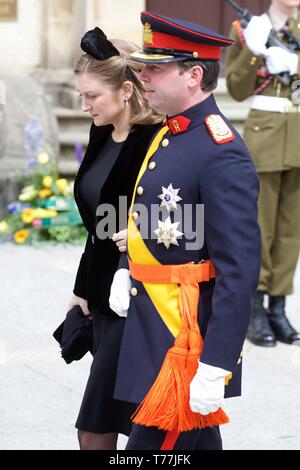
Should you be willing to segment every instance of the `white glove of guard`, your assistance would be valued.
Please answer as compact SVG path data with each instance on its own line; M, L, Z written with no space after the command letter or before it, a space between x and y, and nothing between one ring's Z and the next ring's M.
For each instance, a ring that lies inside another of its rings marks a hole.
M288 72L292 75L297 74L298 64L298 58L297 54L287 51L279 47L269 47L266 52L266 64L268 69L271 74L278 74L282 72Z
M208 365L199 361L199 365L196 373L190 385L190 407L192 411L204 415L217 411L223 405L225 389L225 377L229 375L231 372L224 369Z
M110 292L109 303L110 307L115 313L121 317L127 317L127 312L129 307L130 299L130 292L132 284L129 270L122 268L115 273Z
M272 28L272 24L268 15L266 13L260 16L253 16L247 26L243 31L245 40L249 49L256 55L265 55L267 49L266 46L270 32Z

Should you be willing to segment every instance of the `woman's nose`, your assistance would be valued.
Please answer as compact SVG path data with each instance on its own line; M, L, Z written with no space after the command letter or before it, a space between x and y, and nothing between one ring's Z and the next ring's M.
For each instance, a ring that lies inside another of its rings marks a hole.
M91 108L91 106L87 103L85 99L83 97L82 102L82 111L84 112L88 112Z

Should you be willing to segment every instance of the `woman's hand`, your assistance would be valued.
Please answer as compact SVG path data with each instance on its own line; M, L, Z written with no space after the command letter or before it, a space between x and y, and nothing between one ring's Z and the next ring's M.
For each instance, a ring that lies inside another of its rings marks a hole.
M127 241L128 233L127 229L125 229L113 235L112 240L117 243L116 244L118 247L120 252L126 252L127 248Z
M73 294L69 303L68 307L68 311L72 309L75 306L79 305L81 308L85 316L90 317L88 318L92 319L92 315L88 308L87 301L86 299L79 297L74 294Z

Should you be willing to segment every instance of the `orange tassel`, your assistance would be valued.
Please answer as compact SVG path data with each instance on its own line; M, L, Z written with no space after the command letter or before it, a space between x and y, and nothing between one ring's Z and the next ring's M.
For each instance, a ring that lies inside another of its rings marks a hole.
M140 424L146 426L155 426L161 429L168 430L175 430L178 426L178 404L184 394L184 387L186 372L186 358L188 342L188 333L187 329L182 329L176 338L174 346L168 350L159 373L154 383L145 398L136 411L133 416L133 423Z
M174 346L168 350L164 361L156 380L143 401L138 408L132 417L135 424L146 426L154 426L167 431L177 430L180 432L188 431L227 423L229 420L227 416L221 408L215 412L208 415L202 415L198 413L194 413L189 406L189 389L191 381L195 374L197 369L199 355L201 351L203 342L198 328L191 331L184 327L176 337ZM189 343L194 347L188 349Z

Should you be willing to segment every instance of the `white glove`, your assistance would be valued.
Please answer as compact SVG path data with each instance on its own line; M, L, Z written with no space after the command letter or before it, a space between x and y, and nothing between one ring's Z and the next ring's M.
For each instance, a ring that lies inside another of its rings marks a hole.
M298 58L297 54L287 51L279 47L269 47L266 52L266 64L268 69L271 74L278 74L282 72L288 72L292 75L297 74L298 64Z
M129 307L130 299L131 279L129 270L122 268L115 273L113 281L111 286L109 302L110 307L115 313L121 317L127 317L127 312Z
M225 389L225 377L229 375L231 372L223 369L200 362L196 373L190 385L190 407L192 411L204 415L217 411L223 404Z
M266 13L260 16L253 16L247 26L243 31L245 40L249 49L256 55L265 55L266 51L266 44L268 40L270 32L272 28L272 24L268 15Z

